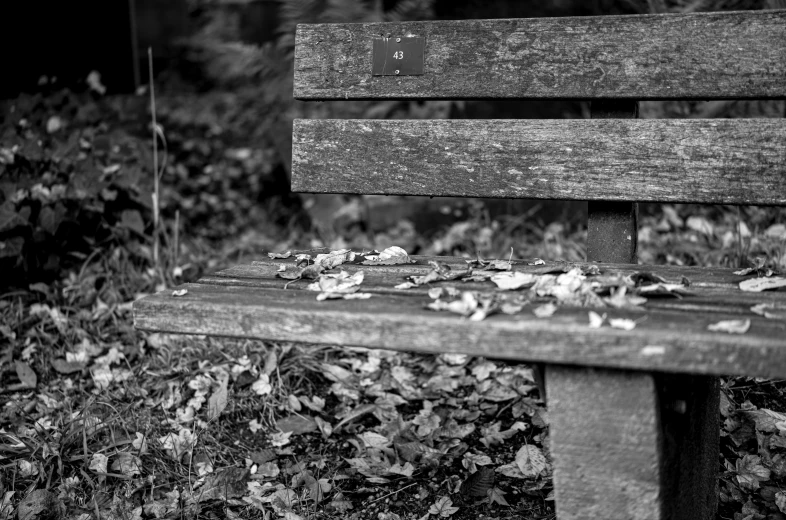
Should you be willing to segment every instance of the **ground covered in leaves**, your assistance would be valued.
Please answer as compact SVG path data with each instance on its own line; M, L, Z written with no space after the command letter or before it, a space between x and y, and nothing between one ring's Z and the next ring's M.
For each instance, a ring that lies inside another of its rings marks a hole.
M145 110L136 99L62 93L15 100L0 128L0 262L13 277L0 297L0 518L120 518L451 519L554 518L547 412L529 366L455 355L427 356L358 349L147 334L133 330L130 306L134 298L237 262L296 247L401 246L412 254L450 254L505 262L510 257L582 261L586 231L581 217L545 220L541 206L517 215L494 213L486 201L445 201L438 211L452 220L429 230L404 217L382 228L369 225L361 208L377 199L345 199L331 234L305 226L300 200L278 190L271 150L255 148L224 127L212 101L200 107L180 99L160 100L167 145L162 211L165 220L162 259L153 263L150 220L150 152ZM723 379L719 519L786 519L786 381ZM642 206L640 242L642 262L786 270L786 218L778 209L681 206Z

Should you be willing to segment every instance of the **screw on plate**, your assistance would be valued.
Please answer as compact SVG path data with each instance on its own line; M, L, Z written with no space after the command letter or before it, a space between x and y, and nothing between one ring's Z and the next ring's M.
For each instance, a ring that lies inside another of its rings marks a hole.
M395 70L395 74L397 75L401 73L400 72L399 70Z
M396 38L396 42L399 43L397 42L401 42L401 38Z

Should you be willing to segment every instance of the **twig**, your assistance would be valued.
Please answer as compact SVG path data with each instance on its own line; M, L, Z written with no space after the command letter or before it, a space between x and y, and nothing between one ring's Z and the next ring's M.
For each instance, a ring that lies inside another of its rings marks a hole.
M378 498L368 503L369 505L374 503L387 497L398 493L404 490L417 484L417 482L415 482L396 490Z

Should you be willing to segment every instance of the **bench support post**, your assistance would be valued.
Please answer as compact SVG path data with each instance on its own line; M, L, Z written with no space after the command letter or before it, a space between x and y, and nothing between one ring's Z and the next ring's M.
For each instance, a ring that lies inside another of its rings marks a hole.
M547 365L545 375L551 431L556 508L559 520L594 518L629 520L708 520L714 518L717 505L716 487L719 445L719 385L716 377L659 374L619 370ZM589 203L587 261L637 263L637 203L630 202L593 201ZM592 118L636 118L638 109L637 101L601 101L592 104Z
M686 519L708 520L714 518L716 505L715 477L718 461L718 385L715 377L673 375L663 376L638 372L549 365L547 379L556 507L558 520L593 518L637 520Z
M617 263L637 263L637 221L638 205L634 202L590 201L588 205L588 221L587 258L590 262L595 261ZM592 119L623 119L636 118L638 114L638 102L629 100L601 100L592 102L591 115Z

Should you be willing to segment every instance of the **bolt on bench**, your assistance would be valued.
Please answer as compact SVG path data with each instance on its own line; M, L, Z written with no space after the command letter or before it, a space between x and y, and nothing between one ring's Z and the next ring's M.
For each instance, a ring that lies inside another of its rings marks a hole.
M135 326L144 330L357 346L436 353L450 352L540 363L545 365L557 514L560 519L705 519L714 517L717 498L719 374L786 378L786 322L755 315L749 308L759 303L786 304L784 289L757 293L741 291L739 282L758 275L734 275L733 269L636 265L636 202L786 205L786 121L775 119L719 120L636 120L638 100L786 98L786 10L695 14L317 25L298 26L295 56L295 98L310 100L377 99L591 99L591 120L295 120L292 186L298 192L589 200L588 257L605 274L628 275L645 270L669 280L690 279L690 294L680 299L649 299L642 314L608 307L596 311L639 321L634 330L589 327L587 308L562 306L550 318L537 318L530 312L492 316L481 322L426 310L428 286L394 289L408 275L429 273L428 258L414 256L410 265L341 265L349 273L365 270L362 291L372 293L370 300L317 301L304 280L289 285L276 275L279 265L293 260L267 260L229 269L184 286L188 294L174 298L170 289L134 302ZM724 320L748 318L752 324L745 334L708 331L708 325ZM462 258L439 258L456 269L467 267ZM536 272L540 267L518 262L513 271Z

